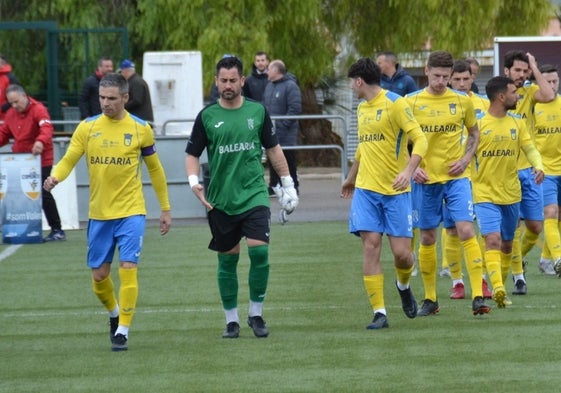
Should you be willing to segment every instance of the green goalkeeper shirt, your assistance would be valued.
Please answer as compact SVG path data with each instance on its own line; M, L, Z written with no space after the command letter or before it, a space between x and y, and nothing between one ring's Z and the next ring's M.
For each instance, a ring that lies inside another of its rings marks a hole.
M269 197L264 177L264 169L261 161L262 153L262 146L266 149L274 147L279 143L275 134L273 124L264 106L254 101L245 98L242 107L235 109L227 109L220 106L218 102L209 105L199 112L195 121L186 149L187 154L198 157L207 149L210 177L206 198L211 205L229 215L235 215L240 214L258 206L269 206Z

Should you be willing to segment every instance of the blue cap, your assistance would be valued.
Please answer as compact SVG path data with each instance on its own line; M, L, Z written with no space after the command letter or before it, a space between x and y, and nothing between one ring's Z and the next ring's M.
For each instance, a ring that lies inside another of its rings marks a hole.
M120 64L119 70L120 69L122 69L135 68L135 64L131 61L127 59L124 59Z

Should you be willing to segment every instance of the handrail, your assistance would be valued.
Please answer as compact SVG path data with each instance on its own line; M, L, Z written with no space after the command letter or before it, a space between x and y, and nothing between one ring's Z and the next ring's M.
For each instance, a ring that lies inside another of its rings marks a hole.
M343 124L343 146L333 144L321 145L305 145L285 146L281 147L286 150L297 150L330 149L336 149L341 151L341 172L342 182L344 182L347 171L346 146L345 142L347 139L348 128L346 119L343 115L315 114L307 114L305 115L279 115L271 116L272 121L279 120L320 120L324 119L327 120L331 119L340 120ZM194 122L196 119L171 119L164 122L162 126L161 135L166 135L166 128L169 124L176 123Z

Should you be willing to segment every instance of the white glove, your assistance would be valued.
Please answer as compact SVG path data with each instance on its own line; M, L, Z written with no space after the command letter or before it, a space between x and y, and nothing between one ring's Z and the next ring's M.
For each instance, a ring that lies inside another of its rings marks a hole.
M291 214L298 205L299 199L296 189L294 188L294 184L293 179L289 176L281 176L281 181L282 189L281 187L282 194L279 199L279 194L275 191L281 207L285 210L287 214Z

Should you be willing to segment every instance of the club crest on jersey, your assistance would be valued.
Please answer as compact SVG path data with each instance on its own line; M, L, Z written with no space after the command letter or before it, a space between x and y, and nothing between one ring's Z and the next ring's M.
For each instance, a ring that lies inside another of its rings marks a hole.
M376 121L380 121L382 116L382 109L378 109L376 115Z
M132 140L132 134L127 134L129 133L125 134L124 135L124 145L127 146L131 146Z
M515 130L514 128L510 130L511 139L514 140L516 140L516 128Z
M22 190L27 197L32 200L37 200L41 193L41 186L40 188L41 180L41 174L33 167L26 167L20 169L20 185Z
M252 130L253 130L255 125L254 124L254 119L252 118L248 119L247 120L247 124L249 129Z
M450 114L455 115L456 113L456 104L451 103L450 105L449 103L449 108Z

